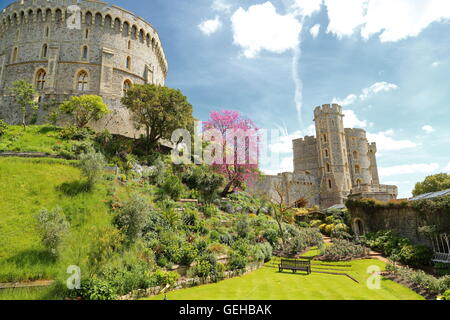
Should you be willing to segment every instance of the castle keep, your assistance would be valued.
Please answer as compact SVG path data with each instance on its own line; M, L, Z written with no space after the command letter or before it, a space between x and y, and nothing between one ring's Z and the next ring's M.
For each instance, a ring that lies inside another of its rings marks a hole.
M100 122L93 125L100 130L106 128L113 133L131 136L136 134L127 109L121 105L120 100L126 90L133 84L155 83L163 86L167 75L168 65L161 42L156 31L149 23L125 9L96 0L19 0L6 7L0 14L0 117L11 123L19 123L20 112L13 103L9 90L14 81L23 79L33 84L39 93L38 102L42 105L36 121L43 122L50 111L45 107L65 100L71 96L89 94L100 95L113 112Z
M381 185L378 173L376 157L377 148L375 143L368 143L365 130L344 128L342 107L336 104L317 107L314 112L314 117L316 132L316 137L308 136L293 141L294 173L283 173L276 176L267 176L258 183L255 188L258 192L264 191L276 196L273 188L274 184L283 185L288 203L293 203L302 197L307 198L311 205L318 205L323 208L328 208L335 205L343 204L348 197L360 197L373 198L384 201L396 199L398 194L398 188L395 186Z

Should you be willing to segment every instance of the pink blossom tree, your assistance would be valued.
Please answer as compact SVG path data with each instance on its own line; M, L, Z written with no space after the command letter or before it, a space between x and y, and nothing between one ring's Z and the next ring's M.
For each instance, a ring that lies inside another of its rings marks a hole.
M209 120L203 123L204 135L204 139L210 143L212 157L210 164L214 167L215 171L225 176L228 181L221 195L224 197L238 190L243 190L248 185L250 185L257 181L259 175L258 164L258 129L252 121L242 116L239 112L230 110L224 110L211 112Z

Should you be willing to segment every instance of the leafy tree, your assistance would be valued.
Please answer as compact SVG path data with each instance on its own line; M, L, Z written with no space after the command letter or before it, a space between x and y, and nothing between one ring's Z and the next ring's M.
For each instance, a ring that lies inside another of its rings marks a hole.
M15 102L18 104L21 109L22 119L22 124L25 131L26 127L26 116L29 110L36 111L39 109L39 105L36 103L35 98L37 94L36 90L33 87L30 83L24 80L19 80L14 82L13 81L11 92L14 97Z
M246 185L253 183L257 180L259 175L258 166L258 139L257 132L258 130L252 121L243 117L238 111L224 110L210 113L210 119L204 123L204 130L215 136L214 132L218 133L220 136L211 141L211 147L216 149L212 164L215 170L226 177L227 182L221 194L224 197L240 189L244 189ZM221 151L222 157L218 157Z
M146 200L138 195L134 195L129 201L125 203L121 209L119 215L115 219L115 224L126 236L129 242L132 243L134 242L142 236L142 232L146 226L148 219L150 209L148 204Z
M87 178L87 189L90 190L98 179L106 164L104 156L100 153L91 152L91 153L82 154L80 157L80 163L79 165L83 175Z
M8 128L8 126L6 122L2 119L0 119L0 137L5 134Z
M413 191L413 195L416 196L423 194L445 190L450 189L450 174L442 173L430 176L429 176L422 182L417 183Z
M107 114L110 113L108 106L104 103L102 98L100 96L92 95L85 95L81 96L75 96L70 98L70 100L66 101L60 105L59 110L61 112L73 116L77 127L82 128L86 127L90 121L95 120L99 120Z
M51 251L53 255L57 255L57 250L63 236L67 232L69 228L69 224L66 219L62 209L60 207L56 207L56 208L50 211L43 209L36 218L37 223L40 234L41 234L42 242L47 249Z
M143 85L135 85L127 91L126 95L122 98L122 102L131 112L137 129L144 128L145 130L147 153L154 148L161 139L165 139L170 140L173 132L178 129L186 129L192 131L194 120L192 113L193 109L191 105L181 91L162 86L149 84Z

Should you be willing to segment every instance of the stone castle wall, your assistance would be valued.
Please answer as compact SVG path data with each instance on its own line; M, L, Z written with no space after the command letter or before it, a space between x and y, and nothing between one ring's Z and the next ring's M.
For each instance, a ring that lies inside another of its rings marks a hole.
M429 245L429 239L419 232L419 228L425 226L439 226L443 231L450 232L450 216L444 212L437 214L425 213L427 214L421 214L412 208L380 208L373 211L358 207L354 208L349 208L352 219L354 231L361 234L358 224L363 226L363 233L391 230L399 234L400 236L405 237L417 244Z
M107 124L111 132L132 136L135 131L130 121L128 111L120 105L120 99L128 86L134 84L153 83L163 85L167 76L168 66L159 36L154 28L145 20L122 8L99 1L53 0L24 0L14 2L3 10L0 15L0 117L12 123L18 123L18 111L10 96L9 90L14 81L23 79L33 83L39 92L39 102L43 105L53 100L61 101L73 95L92 94L100 95L114 112L110 116L94 126L103 127ZM49 110L40 110L38 121L43 122ZM80 85L80 76L83 72L87 74L86 84ZM45 84L41 87L38 76L45 73Z

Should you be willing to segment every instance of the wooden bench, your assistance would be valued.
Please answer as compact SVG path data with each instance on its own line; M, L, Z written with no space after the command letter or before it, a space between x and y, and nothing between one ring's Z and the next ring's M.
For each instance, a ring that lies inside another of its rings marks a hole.
M307 259L305 260L295 260L281 259L281 263L279 265L279 272L281 272L284 270L290 270L294 272L292 273L296 273L298 271L304 271L308 273L306 274L311 274L311 260Z

